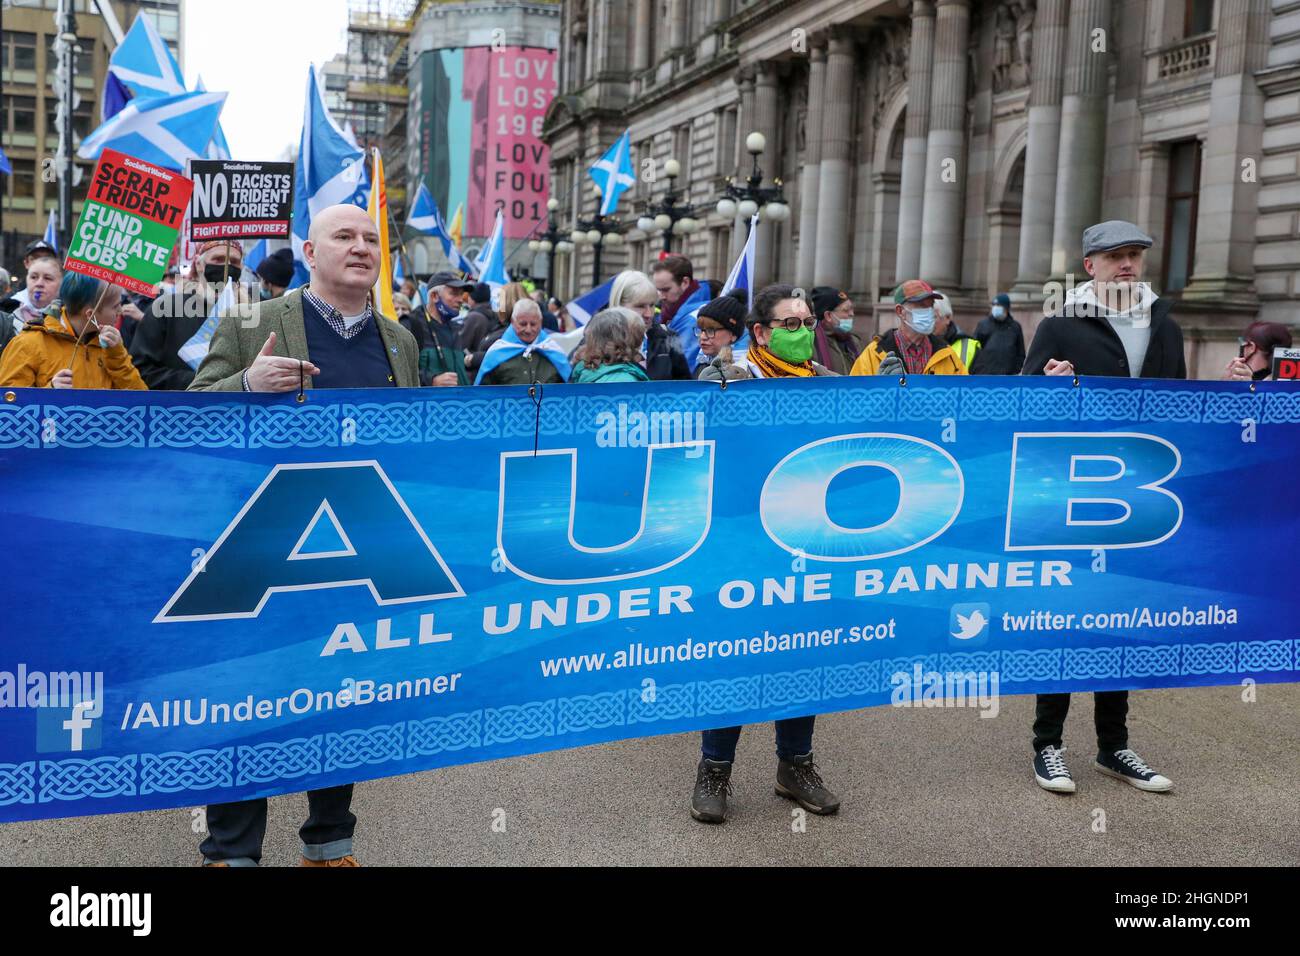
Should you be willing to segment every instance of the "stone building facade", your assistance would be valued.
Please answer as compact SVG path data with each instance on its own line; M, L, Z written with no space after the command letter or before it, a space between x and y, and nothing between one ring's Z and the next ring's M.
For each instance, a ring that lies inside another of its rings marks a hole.
M1031 332L1054 285L1086 280L1080 257L1081 232L1092 221L1131 219L1155 238L1146 276L1160 293L1178 298L1192 376L1212 378L1235 349L1239 331L1256 318L1300 325L1300 2L1273 0L564 0L559 95L548 112L544 135L551 147L553 186L564 224L597 211L586 169L628 128L639 179L618 210L628 223L668 188L661 161L673 156L683 167L675 185L702 211L703 229L673 242L694 260L698 276L723 278L744 240L744 225L713 210L728 177L749 175L746 133L761 131L768 145L759 158L766 184L780 178L793 215L761 226L758 241L759 280L838 285L853 294L862 332L871 332L891 307L882 301L898 279L921 276L950 294L964 325L985 313L992 294L1011 291L1021 320ZM661 236L630 229L625 243L602 249L602 273L648 266L662 246ZM579 292L590 286L592 249L585 245L558 265L561 292Z

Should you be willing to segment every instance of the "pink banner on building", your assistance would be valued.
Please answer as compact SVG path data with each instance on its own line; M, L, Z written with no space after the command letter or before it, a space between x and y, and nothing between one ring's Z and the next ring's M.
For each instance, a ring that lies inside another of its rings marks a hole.
M464 51L463 97L473 104L469 199L465 234L479 236L489 234L498 208L505 212L507 238L519 239L531 234L535 225L545 217L548 194L549 149L540 138L544 114L557 89L556 54L553 50L513 47L498 49L478 47Z

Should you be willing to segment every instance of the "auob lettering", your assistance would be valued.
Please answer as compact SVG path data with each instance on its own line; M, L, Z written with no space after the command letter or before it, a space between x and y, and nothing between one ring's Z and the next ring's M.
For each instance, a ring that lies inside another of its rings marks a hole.
M156 618L156 622L257 617L272 593L365 585L380 606L466 596L452 572L376 461L276 466ZM835 562L869 560L907 553L941 537L961 513L965 482L960 466L946 451L923 439L888 433L860 433L833 437L796 448L770 471L757 505L765 534L778 546L812 561ZM705 544L712 523L714 442L686 442L647 448L639 530L623 542L603 547L584 545L574 536L575 518L582 505L578 498L579 450L502 453L496 542L504 567L519 577L542 584L587 584L647 577L680 563ZM1182 465L1178 449L1163 438L1139 433L1051 433L1017 433L1012 447L1005 547L1007 551L1150 547L1169 539L1182 524L1182 500L1164 487ZM826 511L831 486L842 474L873 468L864 480L897 496L898 507L884 519L863 527L840 526ZM310 531L328 517L346 546L329 552L302 553ZM593 469L600 452L585 452L584 465ZM367 521L352 520L364 508Z

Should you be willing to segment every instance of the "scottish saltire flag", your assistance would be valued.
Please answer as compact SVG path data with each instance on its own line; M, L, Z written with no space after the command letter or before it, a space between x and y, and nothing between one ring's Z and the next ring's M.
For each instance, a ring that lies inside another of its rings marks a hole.
M309 67L304 118L299 148L296 173L292 240L295 262L294 288L308 283L309 275L302 252L313 216L329 206L350 203L366 209L369 187L365 152L350 142L329 111L314 65Z
M0 173L3 173L7 175L12 175L12 167L10 162L2 147L0 147Z
M157 32L149 18L140 13L110 58L107 78L101 93L101 115L105 123L122 111L132 98L154 98L172 96L187 92L182 73L171 51Z
M704 283L700 283L699 288L679 307L668 326L677 336L692 372L694 372L699 356L699 346L697 321L700 308L712 299L710 287Z
M478 271L474 263L460 252L459 243L455 241L443 218L442 214L425 183L421 182L407 217L407 226L421 233L438 239L448 260L455 269L472 276L478 277Z
M602 196L600 215L609 215L613 213L623 192L635 184L634 169L630 154L630 130L626 130L605 155L590 168L589 175L601 190Z
M538 351L554 366L564 382L568 382L572 370L568 357L567 350L552 340L553 336L545 329L540 330L538 337L532 344L525 344L518 337L512 324L504 333L486 352L475 380L474 385L480 384L485 376L501 364L515 357Z
M755 240L760 217L756 213L752 218L746 243L739 258L734 265L720 293L724 295L736 289L747 290L749 307L752 311L754 293L753 284L750 277L754 274Z
M406 278L404 267L403 257L399 249L399 251L395 258L393 266L393 278L394 282L399 284L403 282Z
M506 259L504 229L504 216L502 211L498 210L496 220L491 234L474 263L479 279L494 288L503 286L511 282L504 263Z
M170 170L185 171L188 160L205 158L227 93L195 92L155 98L135 98L117 115L103 124L84 140L77 154L83 159L95 160L108 148Z
M232 156L220 122L218 122L214 131L213 138L208 147L206 158L212 160L231 160ZM201 76L197 80L195 89L199 92L208 92Z
M237 279L225 283L223 290L210 311L208 316L193 336L178 349L178 356L196 371L208 352L210 343L218 325L222 314L233 309L237 303L235 290L238 286Z
M57 233L56 210L50 210L46 229L42 240L51 247L57 253L59 250Z
M250 248L245 255L243 261L244 268L249 271L255 273L258 266L270 253L267 239L261 239Z
M612 278L601 285L585 293L567 304L566 308L569 314L579 326L585 325L593 315L607 307L610 299L614 279Z

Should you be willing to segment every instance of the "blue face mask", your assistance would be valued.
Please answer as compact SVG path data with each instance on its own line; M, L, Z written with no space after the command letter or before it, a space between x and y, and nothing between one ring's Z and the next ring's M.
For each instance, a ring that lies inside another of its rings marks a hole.
M908 316L908 323L912 329L921 334L928 335L933 332L935 325L934 309L930 308L910 310Z
M853 330L854 323L853 319L838 319L837 324L838 330L843 333L851 333Z
M991 310L991 313L994 318L1002 318L1005 314L1005 310L1003 306L999 305L994 305Z

